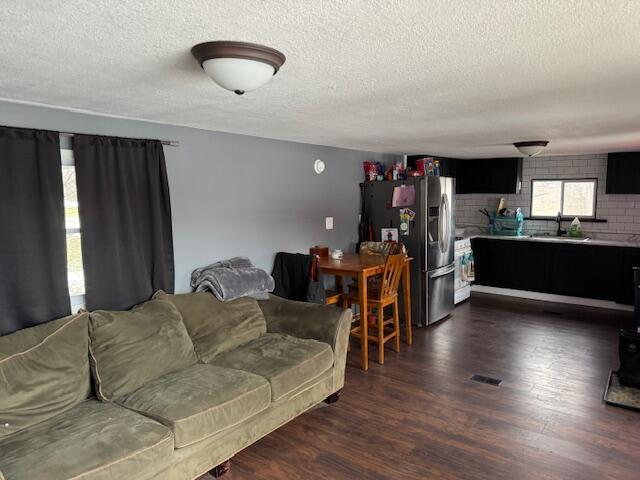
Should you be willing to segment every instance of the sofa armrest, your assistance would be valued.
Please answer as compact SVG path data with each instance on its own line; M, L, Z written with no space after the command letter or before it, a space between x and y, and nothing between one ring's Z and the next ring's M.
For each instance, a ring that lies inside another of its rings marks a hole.
M350 309L341 309L333 305L329 306L283 299L271 294L268 300L262 300L258 302L266 320L267 326L267 332L286 334L300 338L314 339L329 344L334 351L334 392L340 389L344 384L344 376L348 343L352 316Z

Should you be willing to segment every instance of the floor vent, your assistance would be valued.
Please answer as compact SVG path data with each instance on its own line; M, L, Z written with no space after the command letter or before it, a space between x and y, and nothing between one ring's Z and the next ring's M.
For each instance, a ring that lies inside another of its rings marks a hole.
M498 386L501 384L502 380L500 379L490 377L482 375L476 374L474 374L471 378L471 380L482 383Z

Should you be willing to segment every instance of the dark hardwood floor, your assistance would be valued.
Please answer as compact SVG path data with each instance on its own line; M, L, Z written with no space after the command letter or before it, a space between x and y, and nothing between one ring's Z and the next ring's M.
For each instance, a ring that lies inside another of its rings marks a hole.
M404 345L400 354L389 351L383 367L374 362L366 374L359 369L359 349L354 344L349 356L345 388L338 403L310 411L233 457L227 480L300 479L640 479L640 413L607 406L601 401L609 369L617 368L617 329L631 320L631 313L577 307L480 295L475 297L458 307L450 318L429 328L416 329L412 348ZM504 380L498 387L469 380L475 372Z

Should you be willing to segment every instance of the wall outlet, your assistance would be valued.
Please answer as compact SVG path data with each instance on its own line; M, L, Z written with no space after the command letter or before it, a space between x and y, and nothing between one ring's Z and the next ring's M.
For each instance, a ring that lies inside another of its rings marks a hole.
M333 217L327 217L326 216L325 221L326 230L333 230L334 226Z

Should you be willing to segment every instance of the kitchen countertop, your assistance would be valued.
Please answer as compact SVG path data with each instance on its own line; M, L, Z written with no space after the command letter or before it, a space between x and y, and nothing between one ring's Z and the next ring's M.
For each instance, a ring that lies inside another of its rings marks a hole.
M620 247L640 248L640 241L625 241L590 239L587 240L578 238L549 236L532 236L528 235L521 237L516 237L493 235L475 235L468 237L469 239L478 238L483 238L508 241L531 242L557 243L583 245L615 246Z

